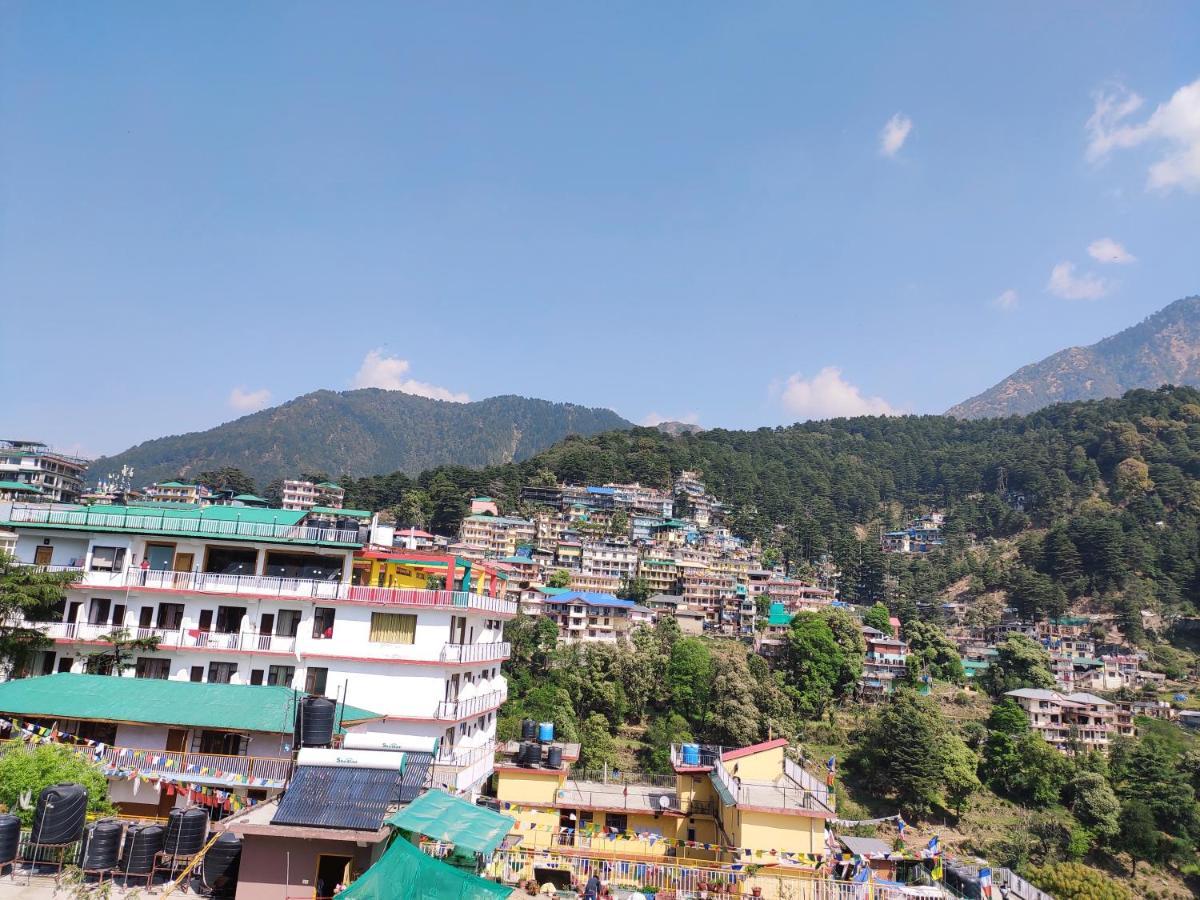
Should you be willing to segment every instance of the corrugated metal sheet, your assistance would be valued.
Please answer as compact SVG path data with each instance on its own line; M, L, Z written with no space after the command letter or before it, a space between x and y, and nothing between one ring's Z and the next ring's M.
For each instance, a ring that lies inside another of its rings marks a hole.
M322 766L299 766L281 800L271 824L373 831L379 828L392 809L399 804L410 802L424 790L433 756L427 753L408 753L403 774L392 770Z

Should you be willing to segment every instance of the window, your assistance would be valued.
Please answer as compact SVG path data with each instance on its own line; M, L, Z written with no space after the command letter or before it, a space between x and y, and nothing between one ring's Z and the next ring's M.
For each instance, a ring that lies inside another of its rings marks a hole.
M605 828L611 833L613 829L620 833L627 831L627 817L625 814L605 813Z
M192 666L190 669L190 682L203 682L204 670L203 666Z
M108 624L111 607L111 600L104 598L93 598L90 603L88 623L93 625Z
M417 616L412 614L382 613L372 613L369 641L374 642L397 644L413 644L415 640L415 632Z
M300 611L284 609L278 612L275 634L282 637L297 637L301 616Z
M59 658L57 671L61 673L69 673L72 667L73 659L69 657Z
M175 603L160 603L158 606L157 623L157 627L161 629L177 629L181 628L183 619L184 605Z
M322 695L326 692L328 673L328 668L322 667L310 667L306 670L305 691L310 694Z
M333 628L336 611L332 608L319 608L315 608L313 624L313 639L331 638L333 635Z
M275 685L290 686L294 680L295 670L294 666L278 665L273 665L268 667L267 676L267 685Z
M200 733L198 752L205 754L228 755L244 755L247 742L242 735L232 732L205 730Z
M246 613L246 609L242 607L219 606L217 610L215 628L218 633L236 633L240 631L242 621Z
M162 680L169 679L170 660L165 658L141 657L137 659L135 670L135 677Z
M262 685L264 680L264 670L260 669L253 669L251 673L250 682L251 685Z
M113 572L123 570L126 551L124 547L96 546L92 550L91 571L98 571Z
M237 672L237 664L225 662L210 662L208 670L208 683L230 684Z

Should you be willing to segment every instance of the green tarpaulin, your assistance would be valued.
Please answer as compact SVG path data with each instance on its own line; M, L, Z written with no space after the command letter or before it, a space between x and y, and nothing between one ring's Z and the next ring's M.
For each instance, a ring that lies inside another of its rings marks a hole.
M439 790L429 790L388 819L386 823L403 830L416 833L442 842L454 844L457 849L488 855L494 851L515 824L512 818L473 804Z
M490 900L510 897L512 888L481 878L431 857L405 840L398 838L372 866L356 881L337 896L337 900L465 900Z

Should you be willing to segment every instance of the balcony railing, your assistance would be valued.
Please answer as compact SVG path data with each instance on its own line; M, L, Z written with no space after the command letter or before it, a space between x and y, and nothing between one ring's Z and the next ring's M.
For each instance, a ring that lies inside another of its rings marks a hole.
M134 568L113 572L70 566L39 567L39 569L80 573L82 586L133 588L228 595L350 601L378 605L479 611L510 617L517 612L517 602L468 592L363 586L335 580L291 578L274 576L172 571Z
M437 786L444 786L449 789L459 791L467 790L489 775L494 769L496 745L493 740L481 746L455 754L442 754L437 757L432 768L432 785Z
M751 781L733 776L718 757L712 771L712 776L737 805L784 811L802 810L828 813L832 812L821 795L787 778L776 781Z
M283 787L291 775L293 764L290 758L254 757L125 748L121 747L106 747L97 761L110 770L136 769L140 772L179 776L181 781L191 777L211 781L262 787Z
M59 510L29 506L13 506L9 519L12 523L61 525L94 528L111 528L143 532L202 535L220 537L239 537L314 543L341 543L358 545L362 543L358 529L343 529L233 521L221 519L204 519L202 515L184 518L151 513L123 514L104 513L93 510Z
M158 638L158 649L191 649L238 650L283 653L292 653L296 645L296 637L252 632L222 632L193 629L131 628L129 633L136 639ZM96 641L125 626L120 625L53 622L26 622L24 626L39 630L48 637L58 640L87 642Z
M439 701L435 718L448 721L456 721L478 715L498 707L507 699L507 687L484 694L469 699Z
M492 642L488 643L461 644L449 643L443 645L440 656L442 662L463 663L489 661L507 659L511 652L511 644L507 642Z

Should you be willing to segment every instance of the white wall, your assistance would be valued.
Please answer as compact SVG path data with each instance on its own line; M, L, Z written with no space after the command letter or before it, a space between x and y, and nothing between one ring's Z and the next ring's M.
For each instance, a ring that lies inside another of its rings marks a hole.
M57 566L82 565L89 545L88 539L70 536L69 533L47 531L40 533L32 533L18 530L15 555L18 561L33 564L35 557L36 548L45 545L45 541L50 540L48 545L54 549L50 564Z

